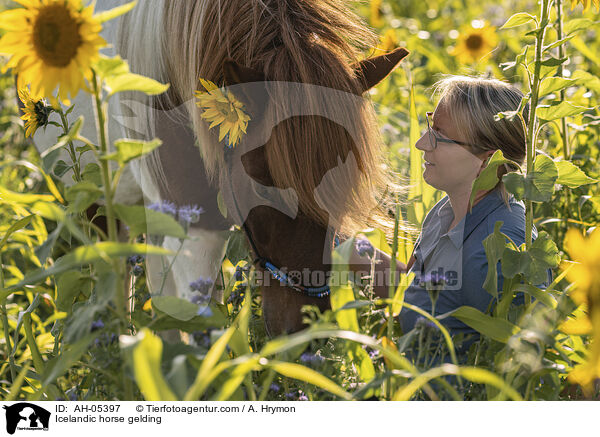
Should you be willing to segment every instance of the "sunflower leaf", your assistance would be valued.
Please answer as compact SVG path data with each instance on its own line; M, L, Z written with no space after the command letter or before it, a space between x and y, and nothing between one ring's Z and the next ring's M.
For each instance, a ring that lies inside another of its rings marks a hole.
M117 17L125 14L134 8L137 4L137 0L131 2L97 14L93 17L101 23L109 21Z
M500 29L505 29L520 26L531 21L537 22L536 17L532 15L527 13L522 12L512 15L507 21Z

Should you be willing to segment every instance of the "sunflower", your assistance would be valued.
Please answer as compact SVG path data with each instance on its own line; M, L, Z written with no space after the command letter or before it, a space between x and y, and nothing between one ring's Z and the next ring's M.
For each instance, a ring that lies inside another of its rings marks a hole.
M382 0L370 0L370 7L371 11L370 16L370 22L371 26L376 27L383 27L384 23L382 16L381 10L382 4Z
M593 3L596 8L596 9L600 11L600 0L589 0L571 0L571 10L573 10L580 2L583 6L583 10L584 12L588 10L590 6L591 2Z
M18 91L19 97L24 106L23 110L24 114L21 118L25 123L26 137L33 136L38 128L47 126L49 116L53 110L52 106L48 106L43 100L36 100L32 98L27 88L23 88Z
M202 118L211 123L210 128L220 126L219 141L222 141L227 135L230 148L233 147L239 142L243 132L245 134L250 117L244 111L244 105L229 91L219 88L211 81L199 79L206 91L196 91L195 94L198 100L195 105L203 109Z
M75 97L84 84L83 78L91 79L91 63L98 58L99 48L107 44L99 34L102 27L100 21L93 16L93 5L84 8L81 0L14 0L25 7L10 10L0 13L0 28L6 30L6 34L0 39L0 53L10 57L6 68L12 68L18 76L18 88L22 89L30 84L32 97L36 99L49 98L56 103L53 93L58 86L58 97L68 104L67 96Z
M389 52L393 50L398 47L398 40L396 36L396 33L394 29L388 29L380 39L380 43L376 49L380 50L384 52Z
M588 238L583 238L579 231L572 229L567 232L565 243L565 248L572 258L577 263L568 271L567 278L576 284L569 290L569 295L575 303L587 309L587 314L579 317L583 319L581 324L590 326L593 339L589 353L587 362L576 367L569 375L569 379L573 382L581 385L588 394L595 379L600 378L600 278L597 273L600 269L600 229L596 229Z
M489 53L496 47L498 40L494 26L484 25L477 28L469 27L460 32L456 47L452 50L451 54L456 57L460 63L466 64L476 62Z

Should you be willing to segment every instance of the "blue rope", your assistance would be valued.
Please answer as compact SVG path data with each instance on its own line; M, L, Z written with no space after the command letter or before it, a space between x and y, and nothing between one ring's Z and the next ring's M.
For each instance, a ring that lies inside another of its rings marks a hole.
M265 269L267 269L274 278L278 280L282 284L294 289L299 292L304 293L311 297L321 298L329 296L331 291L328 285L316 288L310 287L305 287L292 283L287 276L287 275L277 268L271 263L265 260L263 265Z

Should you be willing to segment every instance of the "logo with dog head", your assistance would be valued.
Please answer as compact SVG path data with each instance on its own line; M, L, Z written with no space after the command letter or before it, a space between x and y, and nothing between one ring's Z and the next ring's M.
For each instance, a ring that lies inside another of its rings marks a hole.
M22 430L48 430L50 417L51 413L45 409L34 404L23 402L8 406L4 406L6 418L6 427L8 434L14 434L17 429Z

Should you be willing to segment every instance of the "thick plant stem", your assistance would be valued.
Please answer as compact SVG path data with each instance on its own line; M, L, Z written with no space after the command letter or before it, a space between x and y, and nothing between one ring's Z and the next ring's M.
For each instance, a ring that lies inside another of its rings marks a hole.
M105 197L105 203L109 242L117 242L118 238L115 214L114 213L112 199L112 177L108 160L102 159L100 161L101 172ZM108 144L107 123L101 97L101 85L99 80L94 71L92 80L96 114L96 124L101 155L103 157L107 155L108 151ZM127 334L127 288L123 290L117 290L116 295L116 306L120 321L120 334ZM125 366L121 370L121 379L124 383L125 393L125 400L133 400L133 392L132 379L126 375ZM124 276L123 266L118 258L112 263L117 276L117 283L119 287L124 281Z
M543 49L543 44L545 33L548 23L548 10L549 0L541 0L541 18L536 38L535 64L533 77L530 84L531 88L531 96L529 118L527 134L527 141L526 145L527 149L526 157L527 173L530 174L534 168L535 150L537 121L536 116L536 110L539 98L539 91L541 79L541 72ZM527 249L531 248L533 231L533 206L531 200L526 200L526 245Z
M100 164L105 194L107 224L109 241L117 242L117 235L116 222L113 209L111 188L112 184L111 171L107 160L101 159ZM102 156L106 156L108 151L106 120L100 94L99 80L94 73L93 82L95 103L96 115L96 124L98 133L98 137Z
M569 141L567 119L562 117L561 122L561 131L563 150L563 156L566 161L570 158L570 146ZM557 22L557 40L561 40L563 36L562 4L562 0L556 0ZM559 59L563 59L566 55L565 44L560 45L558 49L559 51ZM563 78L563 64L559 64L557 72L557 76ZM560 92L560 101L566 101L566 90L562 89Z
M6 355L8 359L11 372L11 381L14 382L17 376L16 368L14 360L14 356L12 354L12 349L9 332L9 326L6 307L4 301L1 306L2 326L4 332L5 340ZM0 290L4 290L4 278L2 266L2 259L0 253Z
M393 336L393 326L394 318L392 301L395 295L396 289L396 264L398 248L399 221L400 215L400 205L398 199L396 199L396 203L395 220L393 238L392 250L390 266L391 270L390 278L389 293L390 303L388 307L389 317L387 325L387 338L389 342L393 342L392 338ZM392 392L392 379L390 375L387 386L387 398L391 400Z

